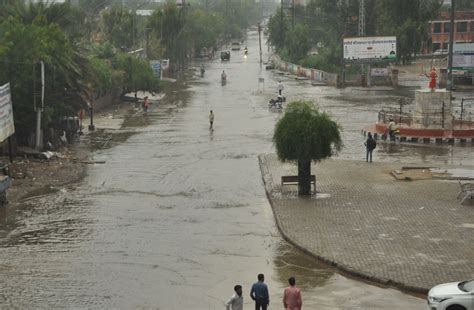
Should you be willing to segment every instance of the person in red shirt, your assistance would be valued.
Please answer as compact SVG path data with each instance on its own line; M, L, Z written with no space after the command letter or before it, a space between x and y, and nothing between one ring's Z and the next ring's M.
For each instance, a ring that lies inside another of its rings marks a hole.
M300 289L295 286L296 281L294 277L290 277L288 280L290 286L284 289L283 298L283 303L285 310L301 310L302 306L302 301Z
M436 87L436 81L437 75L435 67L433 66L431 69L429 76L430 80L429 85L429 89L430 87L431 91L434 91Z

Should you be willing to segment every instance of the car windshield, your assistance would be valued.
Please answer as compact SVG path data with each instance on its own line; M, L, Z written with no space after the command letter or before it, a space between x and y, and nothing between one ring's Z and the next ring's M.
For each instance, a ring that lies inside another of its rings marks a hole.
M474 291L474 280L470 280L470 281L461 282L458 286L460 290L464 291L465 292L469 292Z

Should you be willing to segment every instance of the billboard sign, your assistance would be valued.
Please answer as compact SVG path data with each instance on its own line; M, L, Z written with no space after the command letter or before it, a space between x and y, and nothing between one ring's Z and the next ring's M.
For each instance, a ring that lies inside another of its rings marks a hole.
M15 132L14 124L13 111L10 92L10 84L8 83L0 87L0 142L3 142L5 140Z
M150 63L150 65L156 77L160 78L161 74L161 64L160 60L151 60Z
M388 68L372 68L371 71L371 76L378 76L382 77L389 76L389 72Z
M343 38L344 62L363 63L371 63L391 61L396 61L396 48L397 42L395 36L388 37L361 37Z
M453 46L453 70L457 70L474 71L474 43L455 43Z

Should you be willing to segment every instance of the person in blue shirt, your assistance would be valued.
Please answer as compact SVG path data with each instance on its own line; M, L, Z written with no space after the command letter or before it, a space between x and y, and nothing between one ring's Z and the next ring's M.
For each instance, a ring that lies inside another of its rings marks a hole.
M253 284L251 289L250 294L251 299L255 301L255 309L258 310L267 310L267 308L269 304L269 297L268 288L266 284L264 282L264 275L262 274L258 274L258 282L257 282Z

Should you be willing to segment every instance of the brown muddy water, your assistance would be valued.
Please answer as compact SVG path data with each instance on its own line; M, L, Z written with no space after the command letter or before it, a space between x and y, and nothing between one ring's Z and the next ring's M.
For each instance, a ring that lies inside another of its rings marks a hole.
M275 92L278 76L259 68L256 32L250 32L246 43L249 47L249 58L243 59L243 52L232 52L230 62L212 61L207 63L205 77L191 76L177 102L153 106L147 116L138 113L126 122L124 142L94 151L94 159L107 163L89 167L88 175L80 184L9 207L0 217L0 308L181 309L223 309L223 304L231 295L234 284L244 285L245 308L251 308L249 290L258 273L264 273L270 289L271 308L281 308L281 294L289 276L294 275L301 288L305 309L423 309L426 301L391 289L378 287L341 276L285 242L277 231L271 209L266 197L257 160L257 154L273 152L271 140L274 124L281 114L267 110L267 101ZM344 129L345 147L339 157L362 160L364 153L359 129L376 119L378 108L396 104L397 92L386 91L313 87L284 78L285 92L289 100L309 97L338 119ZM381 146L375 155L376 160L429 163L472 163L470 149L449 147L432 149L403 146ZM208 131L208 112L212 109L215 113L214 131ZM258 76L265 78L265 92L257 92ZM219 78L224 69L229 81L222 87Z

